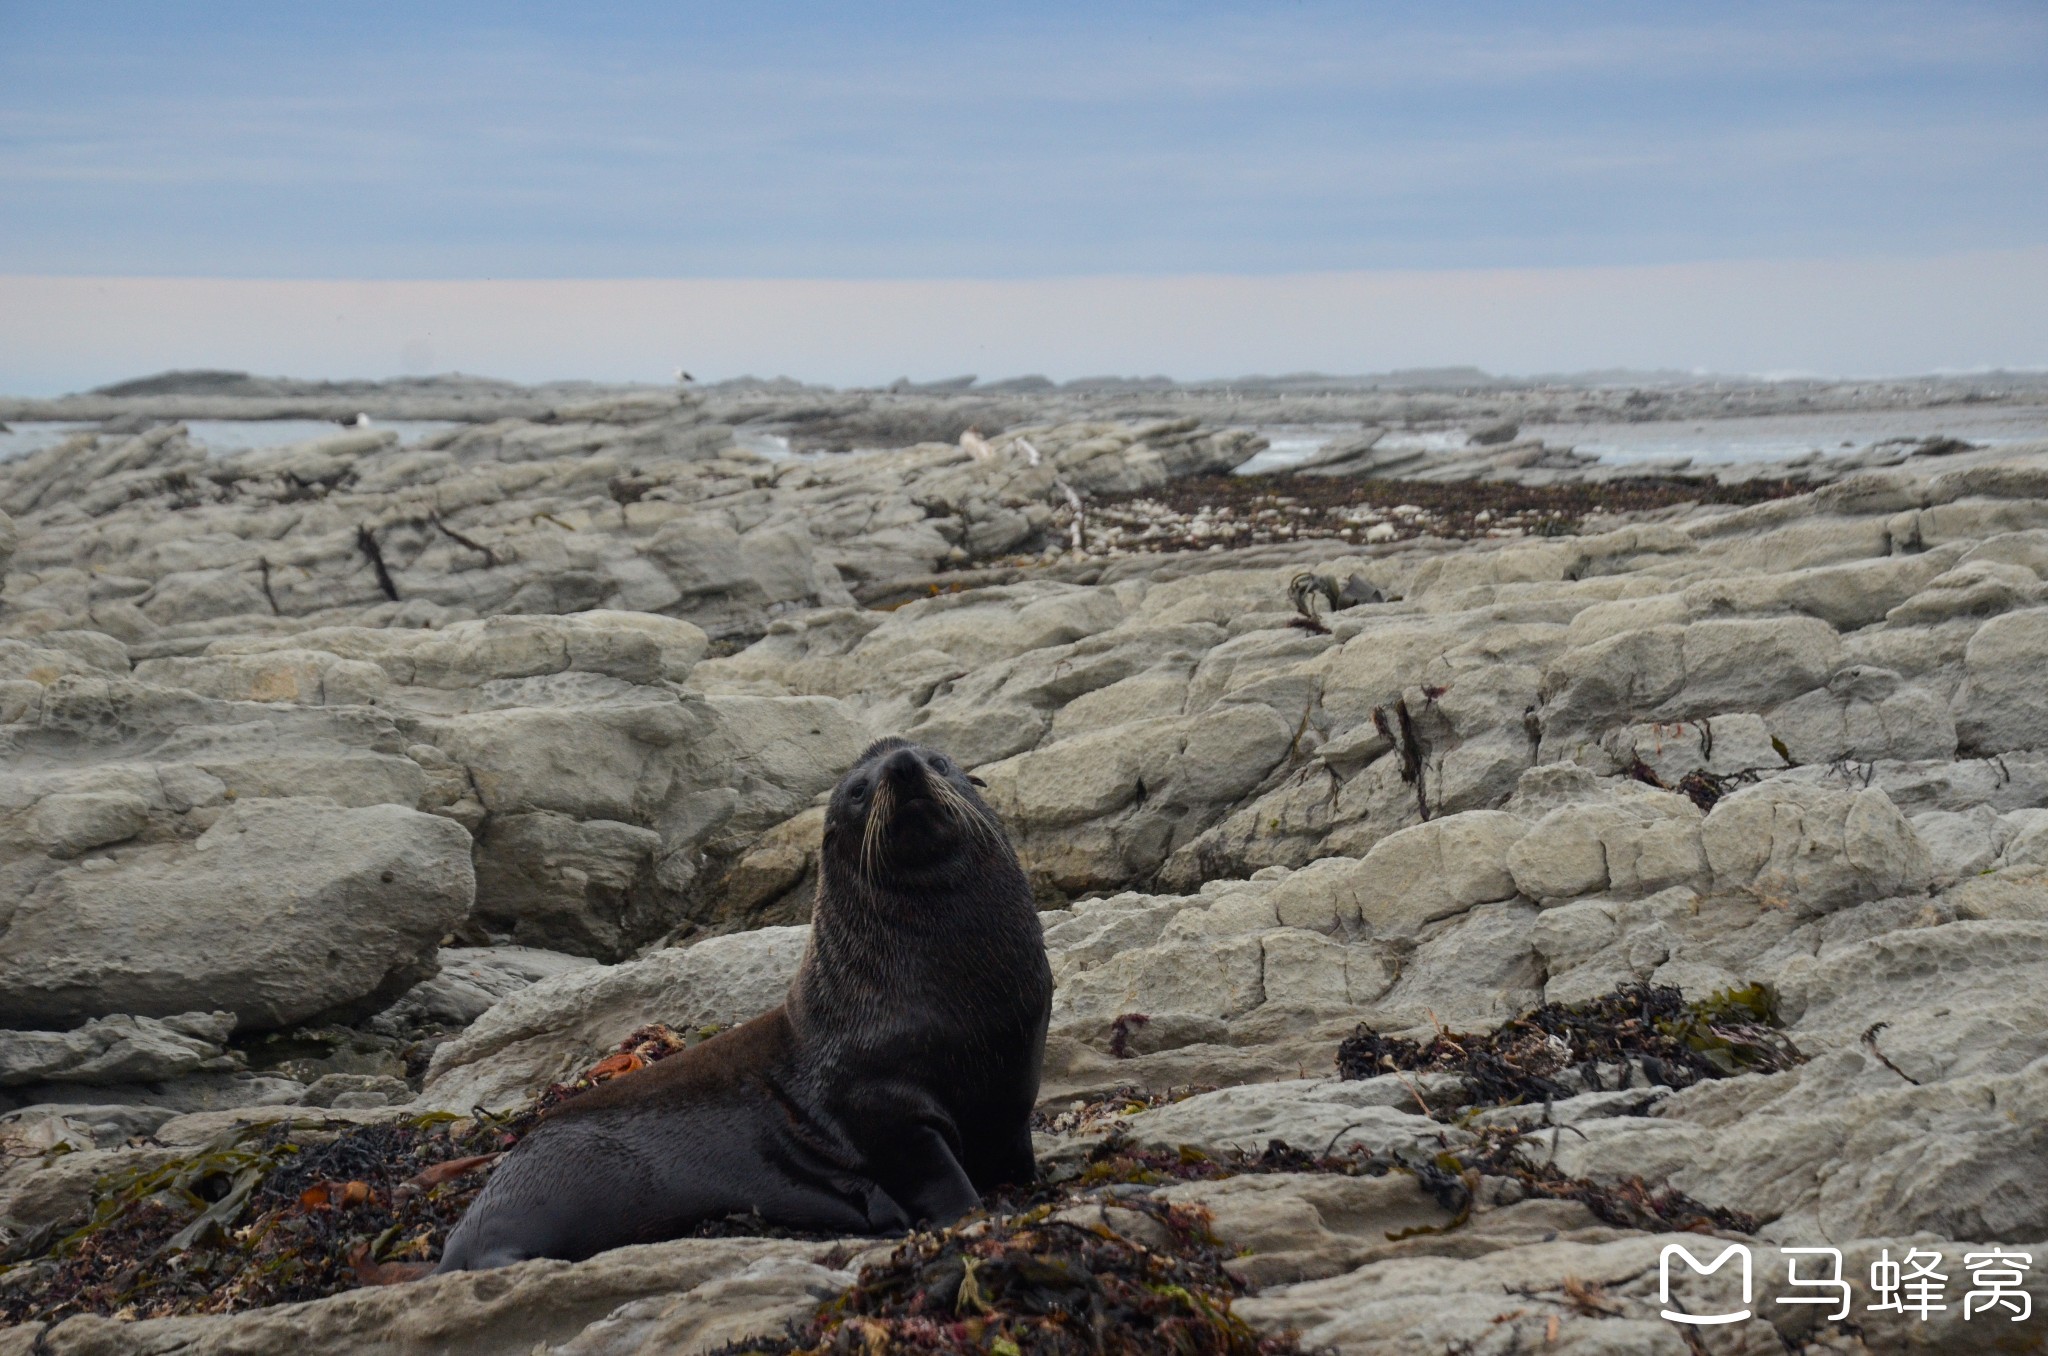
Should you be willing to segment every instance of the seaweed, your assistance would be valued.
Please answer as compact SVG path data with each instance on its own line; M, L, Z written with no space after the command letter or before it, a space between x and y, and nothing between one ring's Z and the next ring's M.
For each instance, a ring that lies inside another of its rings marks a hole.
M359 1125L313 1120L240 1128L198 1152L163 1165L114 1174L96 1184L92 1216L44 1254L0 1272L0 1321L44 1321L81 1311L137 1318L226 1311L322 1296L375 1279L399 1279L427 1269L425 1265L483 1183L482 1168L507 1144L501 1126L430 1114L397 1123Z
M1077 1356L1081 1353L1276 1356L1303 1350L1294 1333L1256 1334L1233 1312L1233 1302L1252 1290L1225 1265L1230 1259L1200 1205L1159 1201L1141 1188L1276 1173L1377 1177L1407 1174L1452 1217L1448 1223L1403 1235L1452 1233L1470 1220L1484 1178L1504 1179L1507 1198L1576 1200L1606 1224L1634 1229L1754 1233L1758 1221L1740 1212L1707 1206L1674 1190L1657 1190L1632 1177L1609 1185L1568 1177L1549 1163L1528 1161L1537 1137L1513 1127L1486 1127L1471 1147L1410 1161L1358 1148L1318 1152L1274 1141L1258 1154L1140 1147L1113 1132L1062 1177L998 1194L988 1212L938 1232L913 1234L881 1261L864 1268L854 1284L778 1337L738 1341L720 1349L717 1356L850 1356L881 1352Z
M1232 1311L1232 1302L1246 1289L1224 1269L1231 1254L1214 1236L1206 1210L1133 1197L1117 1205L1145 1218L1150 1245L1120 1233L1106 1222L1085 1225L1057 1216L1049 1204L1015 1216L987 1216L941 1232L912 1234L883 1261L863 1269L854 1285L779 1338L740 1341L719 1349L723 1356L825 1356L829 1353L999 1353L1003 1356L1127 1356L1280 1356L1302 1350L1292 1334L1260 1335Z
M1622 1228L1754 1231L1754 1219L1631 1179L1599 1183L1564 1175L1541 1149L1556 1131L1480 1125L1461 1146L1421 1155L1270 1143L1259 1153L1135 1145L1122 1119L1209 1089L1127 1087L1037 1122L1038 1130L1108 1130L1085 1155L1056 1160L1037 1181L993 1193L982 1213L944 1231L911 1234L851 1287L781 1337L727 1347L729 1355L810 1356L841 1352L1182 1353L1275 1356L1300 1350L1291 1335L1255 1334L1231 1309L1245 1292L1199 1207L1153 1200L1143 1188L1266 1173L1413 1177L1453 1218L1432 1232L1455 1230L1473 1213L1486 1178L1496 1199L1539 1197L1582 1202L1595 1217ZM90 1218L62 1238L23 1240L28 1258L0 1269L0 1322L49 1321L82 1311L128 1318L228 1312L411 1279L426 1272L503 1154L551 1108L607 1080L684 1050L692 1040L661 1025L641 1028L575 1080L551 1086L514 1115L440 1113L367 1125L315 1117L236 1130L198 1152L113 1175L96 1184ZM1783 1067L1798 1055L1776 1032L1769 993L1753 988L1686 1005L1675 990L1636 985L1585 1005L1545 1005L1486 1037L1439 1034L1423 1045L1361 1030L1339 1049L1345 1077L1421 1069L1464 1073L1475 1104L1539 1100L1568 1091L1565 1067L1631 1061L1672 1086L1750 1069ZM697 1236L815 1237L743 1215L702 1225ZM1149 1219L1141 1228L1073 1223L1074 1207L1113 1205Z
M1640 477L1554 485L1526 485L1502 481L1432 481L1352 477L1223 474L1185 477L1156 488L1099 498L1085 548L1088 553L1159 553L1321 540L1368 546L1414 538L1557 537L1575 535L1589 515L1661 510L1684 504L1752 504L1811 492L1813 485L1790 479L1760 479L1724 484L1710 478ZM1070 549L1084 551L1078 539Z
M1633 984L1579 1004L1546 1003L1486 1034L1455 1034L1441 1030L1426 1043L1384 1035L1363 1024L1339 1045L1336 1061L1341 1078L1363 1079L1391 1072L1453 1073L1464 1079L1467 1105L1509 1105L1546 1102L1601 1088L1604 1069L1620 1065L1622 1085L1638 1071L1653 1084L1682 1089L1702 1080L1792 1067L1804 1058L1779 1031L1773 996L1760 985L1723 993L1689 1004L1676 987Z
M356 533L356 546L371 566L380 591L391 601L400 601L400 596L373 530L367 525L358 525Z
M298 1119L236 1128L201 1150L172 1161L111 1174L94 1185L89 1218L65 1236L39 1239L22 1260L0 1268L0 1322L46 1321L82 1311L139 1318L229 1311L324 1296L361 1285L409 1280L431 1269L455 1223L482 1189L493 1166L548 1110L611 1078L666 1057L689 1043L664 1025L635 1030L613 1053L567 1084L553 1084L514 1115L431 1113L393 1122L359 1124L323 1117L315 1110Z

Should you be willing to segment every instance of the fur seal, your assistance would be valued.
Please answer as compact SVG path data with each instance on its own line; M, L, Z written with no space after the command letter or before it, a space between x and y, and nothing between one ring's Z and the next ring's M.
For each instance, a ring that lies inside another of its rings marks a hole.
M827 813L810 945L782 1006L652 1066L605 1083L550 1112L508 1155L447 1242L440 1271L490 1268L540 1256L576 1261L610 1248L680 1237L704 1222L755 1212L768 1224L813 1231L881 1233L950 1222L977 1207L982 1192L1036 1175L1028 1122L1038 1089L1053 984L1034 903L1012 847L972 779L942 754L895 737L872 744L836 788Z

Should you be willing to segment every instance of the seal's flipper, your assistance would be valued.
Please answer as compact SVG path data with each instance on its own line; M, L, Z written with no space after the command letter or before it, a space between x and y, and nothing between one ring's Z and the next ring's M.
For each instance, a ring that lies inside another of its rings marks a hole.
M936 1127L926 1124L906 1129L884 1157L875 1161L876 1176L914 1223L944 1226L979 1208L980 1196L947 1140Z

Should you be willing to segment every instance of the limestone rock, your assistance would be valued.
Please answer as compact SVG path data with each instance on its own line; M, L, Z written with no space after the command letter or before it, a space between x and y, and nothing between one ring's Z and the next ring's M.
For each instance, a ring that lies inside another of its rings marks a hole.
M10 1022L61 1022L116 1013L163 1016L218 1007L231 1010L242 1029L262 1029L296 1023L338 1009L388 1003L431 969L438 941L471 907L475 891L467 833L447 820L388 805L350 808L304 800L238 802L190 846L143 847L69 866L51 876L13 910L0 941L0 1016Z
M259 655L230 655L145 660L134 669L138 680L187 689L208 696L237 701L287 702L310 705L375 703L390 686L385 671L376 665L313 650L276 649Z
M660 1021L688 1034L708 1025L733 1025L780 1003L802 957L809 928L783 927L711 938L689 947L661 950L635 962L570 970L539 981L499 1001L461 1035L435 1049L421 1103L464 1112L475 1106L507 1107L557 1081L574 1075L640 1026Z
M1375 1004L1376 1023L1383 1027L1433 1028L1440 1024L1454 1030L1487 1030L1536 1006L1543 998L1544 976L1531 933L1542 913L1524 902L1508 901L1478 906L1435 931L1401 972L1398 980Z
M1617 766L1628 769L1640 761L1665 787L1675 787L1687 775L1698 770L1720 777L1761 770L1776 770L1786 766L1786 759L1777 752L1763 717L1751 713L1739 713L1690 721L1626 726L1609 733L1604 745Z
M1699 833L1716 887L1821 910L1924 888L1931 878L1932 863L1911 827L1884 793L1874 789L1851 791L1773 781L1736 792L1716 804Z
M544 810L491 816L479 841L477 915L489 926L505 930L520 944L616 959L635 941L660 932L667 920L652 896L655 858L661 847L661 836L652 830L607 819L575 820L563 814Z
M1557 900L1598 893L1638 895L1704 880L1708 862L1702 848L1702 816L1689 800L1675 794L1647 791L1611 803L1563 806L1545 815L1509 850L1507 865L1518 891L1536 900Z
M226 1056L225 1043L234 1028L233 1013L186 1013L163 1020L122 1015L96 1019L70 1031L0 1031L0 1086L45 1082L112 1084L161 1081L201 1070L236 1067Z
M733 1238L690 1240L620 1249L575 1265L546 1259L492 1272L463 1272L404 1285L355 1289L329 1298L236 1314L125 1322L89 1316L70 1319L39 1339L29 1327L0 1333L0 1354L26 1356L32 1345L55 1356L92 1356L113 1350L146 1348L205 1356L288 1350L310 1356L397 1356L420 1351L632 1353L702 1349L733 1338L772 1335L836 1273L818 1264L832 1244Z
M1410 1087L1394 1077L1351 1082L1292 1080L1221 1089L1141 1113L1126 1121L1126 1130L1137 1144L1176 1148L1187 1145L1212 1154L1237 1149L1255 1153L1275 1139L1293 1145L1334 1146L1361 1144L1383 1152L1414 1152L1431 1145L1430 1152L1468 1142L1469 1134L1424 1116ZM1408 1081L1427 1092L1436 1085L1412 1077Z
M1430 821L1385 837L1337 881L1339 921L1361 923L1372 937L1413 940L1425 925L1458 914L1473 906L1510 897L1517 888L1509 866L1514 849L1531 829L1526 821L1500 811L1473 811Z
M1995 617L1985 623L1971 640L1965 656L1966 680L1955 701L1958 734L1964 747L1987 755L2048 746L2048 686L2040 682L2039 657L2048 651L2048 608L2036 608Z
M589 968L597 963L586 957L517 946L443 947L437 955L438 973L414 986L397 1003L373 1020L376 1025L395 1034L419 1026L463 1027L473 1022L499 1000L553 975Z
M1771 710L1766 717L1772 737L1782 744L1796 763L1825 764L1847 759L1952 759L1956 751L1956 724L1945 699L1923 686L1905 684L1898 672L1869 665L1851 665L1831 677L1826 685Z
M150 806L140 795L119 791L60 792L42 797L35 805L30 818L31 831L45 851L57 858L74 858L90 850L134 838L149 821Z
M1910 821L1915 835L1928 851L1932 876L1951 880L1976 875L1991 868L1998 859L2004 846L2006 827L1990 806L1979 806L1968 812L1932 811L1913 816Z

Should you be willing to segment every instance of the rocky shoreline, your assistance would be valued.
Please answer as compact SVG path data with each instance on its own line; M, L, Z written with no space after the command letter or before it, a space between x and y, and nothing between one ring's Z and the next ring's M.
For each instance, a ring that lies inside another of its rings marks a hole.
M404 444L374 426L291 447L211 457L178 423L78 436L0 467L0 788L0 1295L32 1294L114 1175L189 1161L256 1121L338 1128L515 1110L656 1021L685 1036L771 1007L802 953L822 795L871 736L904 732L978 770L1038 891L1057 983L1040 1157L1077 1183L1106 1153L1306 1156L1184 1181L1107 1177L1069 1207L1138 1237L1169 1208L1203 1210L1252 1328L1344 1351L1688 1351L1658 1307L1658 1249L1700 1238L1587 1193L1635 1190L1753 1219L1755 1233L1694 1221L1756 1250L1756 1313L1694 1351L2033 1350L2043 1328L1962 1314L1963 1254L2048 1240L2048 998L2048 444L1829 461L1828 473L1610 482L1514 459L1514 437L1461 459L1381 462L1368 441L1293 476L1221 482L1264 443L1235 419L1075 412L1044 393L994 393L1036 414L885 451L773 460L733 444L756 393L585 392ZM219 1314L78 1316L0 1331L0 1353L315 1351L660 1352L774 1336L888 1258L894 1244L725 1236ZM1755 989L1799 1059L1687 1082L1640 1054L1559 1063L1546 1101L1485 1104L1441 1061L1338 1069L1353 1033L1425 1044L1649 984L1697 1005ZM1950 1307L1925 1317L1868 1308L1870 1261L1918 1248L1948 1257ZM1837 1246L1857 1299L1853 1324L1787 1304L1785 1248ZM1423 1188L1445 1155L1470 1169L1451 1208ZM961 394L900 392L877 401L961 414ZM1350 391L1364 402L1512 397ZM1494 1128L1520 1135L1513 1159L1487 1156Z

